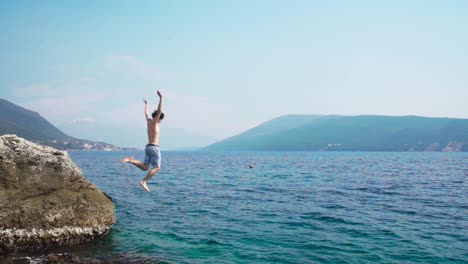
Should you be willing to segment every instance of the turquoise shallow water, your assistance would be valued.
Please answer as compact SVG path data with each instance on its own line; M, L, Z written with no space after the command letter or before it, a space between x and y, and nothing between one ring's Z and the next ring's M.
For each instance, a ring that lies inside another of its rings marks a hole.
M84 175L112 197L116 205L117 222L108 236L94 243L73 250L77 254L104 256L109 260L140 263L166 262L171 263L468 263L468 153L302 152L164 152L162 169L149 183L151 193L147 193L137 184L146 174L129 164L120 164L119 159L129 155L142 159L142 152L71 152L72 160L81 167ZM249 170L249 163L254 163L255 167Z

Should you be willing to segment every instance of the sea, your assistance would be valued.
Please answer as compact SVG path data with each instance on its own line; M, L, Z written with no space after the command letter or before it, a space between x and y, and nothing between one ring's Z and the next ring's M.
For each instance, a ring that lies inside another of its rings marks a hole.
M149 182L150 192L145 192L139 183L147 173L129 164L120 164L120 159L129 156L143 160L143 151L98 152L94 151L69 151L71 158L82 169L83 175L111 197L115 204L116 222L108 235L91 243L65 250L80 256L93 257L112 263L468 263L468 153L380 152L180 152L162 151L162 169Z

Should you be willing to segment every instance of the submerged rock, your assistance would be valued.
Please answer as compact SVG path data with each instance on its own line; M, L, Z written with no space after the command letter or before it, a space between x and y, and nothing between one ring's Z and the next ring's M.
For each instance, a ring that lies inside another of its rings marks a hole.
M67 152L33 143L13 135L0 136L0 248L5 251L40 248L70 244L78 244L106 234L115 222L114 204L109 197L102 192L93 184L83 177L81 171L71 160Z

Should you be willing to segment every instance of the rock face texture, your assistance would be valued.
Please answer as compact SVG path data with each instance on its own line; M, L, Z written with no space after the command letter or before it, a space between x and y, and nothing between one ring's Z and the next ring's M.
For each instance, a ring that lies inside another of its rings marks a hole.
M107 234L111 227L115 222L114 205L110 198L82 176L80 169L73 163L67 153L50 147L39 145L13 135L0 136L0 251L25 250L55 246L81 243Z

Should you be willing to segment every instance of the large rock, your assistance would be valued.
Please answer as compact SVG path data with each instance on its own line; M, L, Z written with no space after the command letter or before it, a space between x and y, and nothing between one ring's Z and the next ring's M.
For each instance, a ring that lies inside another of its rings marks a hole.
M13 135L5 135L0 137L0 250L7 251L21 249L41 248L58 245L75 244L90 240L106 234L115 222L114 205L110 198L82 176L80 169L73 163L66 152L33 143Z

